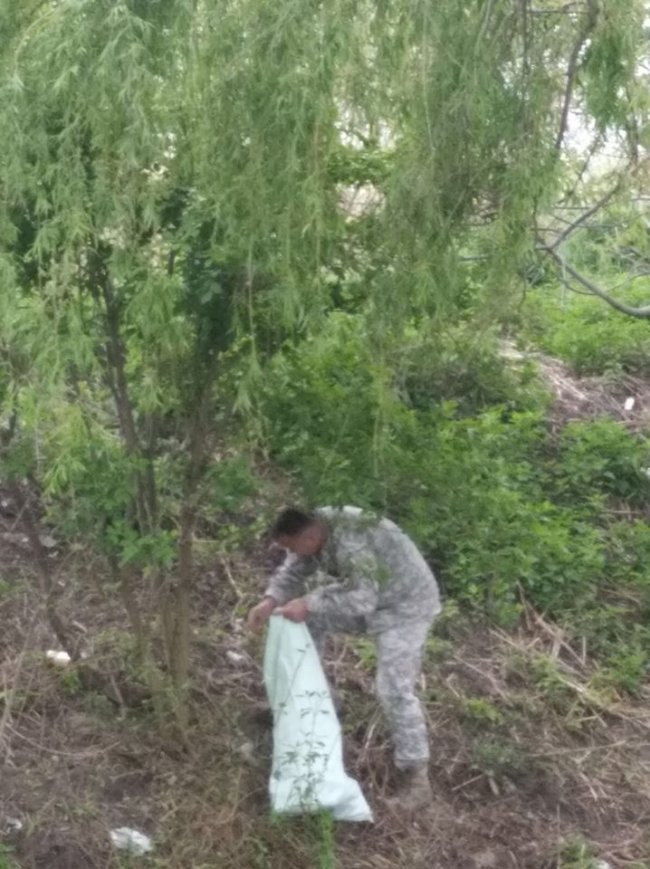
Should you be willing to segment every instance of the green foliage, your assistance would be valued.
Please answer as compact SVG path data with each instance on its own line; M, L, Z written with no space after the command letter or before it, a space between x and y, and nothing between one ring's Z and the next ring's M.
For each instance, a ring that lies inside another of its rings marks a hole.
M82 693L82 684L78 672L74 669L66 669L60 676L60 683L64 693L70 696L77 696Z
M504 723L504 717L500 710L492 703L484 697L464 697L461 701L461 715L471 724L479 728L483 728L491 726L497 726Z
M634 71L636 58L635 51L636 35L639 28L643 28L643 19L640 8L631 7L623 0L607 3L607 9L596 15L596 26L582 64L582 73L587 107L601 130L612 124L620 124L625 122L629 92L630 73Z
M163 612L132 621L160 624L176 686L186 686L190 561L188 550L199 517L222 527L224 546L242 539L233 515L260 486L240 454L246 420L233 415L236 390L240 410L259 410L267 446L314 499L388 509L443 568L449 590L506 618L516 616L520 587L544 607L585 599L600 582L605 548L600 529L585 525L583 506L563 503L536 460L545 447L543 397L527 371L515 376L499 359L490 327L508 303L535 244L530 219L551 202L566 174L555 146L567 66L583 24L578 15L531 16L508 0L375 4L355 2L272 4L257 1L154 3L135 1L18 4L0 0L0 161L2 192L0 212L0 473L40 484L51 521L65 537L90 540L119 572L157 582ZM630 24L644 9L641 1L606 0L578 83L598 124L626 120L636 107L632 78L643 35ZM376 205L357 215L344 205L350 187L367 185ZM228 434L238 445L221 463L214 460L215 441ZM583 446L592 458L591 479L603 477L593 449ZM175 570L186 571L181 583L167 581ZM465 254L478 249L479 268Z
M555 710L561 713L566 713L574 700L574 693L559 671L557 662L548 656L539 654L535 656L529 663L530 673L533 683Z
M518 745L501 736L484 736L476 739L473 743L471 757L473 767L487 775L495 779L505 776L512 778L517 778L530 771L532 761L526 752Z
M598 869L601 863L595 855L592 847L581 835L577 835L562 843L558 859L558 866L562 869Z
M647 597L648 583L645 554L650 540L645 523L610 525L607 499L634 507L646 502L649 484L642 468L649 464L646 443L613 421L577 422L551 438L539 410L525 410L526 405L538 406L539 387L511 376L508 405L484 406L474 397L472 415L445 399L445 385L415 407L404 392L405 376L399 369L392 383L376 360L364 351L362 318L336 314L323 331L275 358L261 400L267 423L266 434L275 457L296 476L308 499L314 503L354 503L388 513L410 532L438 569L446 591L506 622L517 617L522 593L537 606L569 619L576 631L600 635L600 648L605 652L603 622L609 612L613 628L617 617L611 605L600 610L601 594L614 583L637 587ZM433 383L450 384L446 368L456 363L443 354L427 354L427 346L414 331L404 339L400 354L412 367L416 358ZM644 612L620 625L626 637ZM600 612L601 629L589 624L586 614Z
M9 846L0 844L0 869L19 869L19 864L14 860L13 856L14 850Z
M494 329L482 329L478 323L464 321L455 326L449 326L441 333L436 330L430 334L412 327L404 338L397 362L399 383L406 402L417 409L424 410L443 401L454 401L461 415L471 414L487 405L501 404L512 410L543 408L546 403L546 396L539 383L533 365L515 370L498 351L498 337Z
M579 374L592 375L608 374L614 381L623 373L643 375L650 373L650 334L647 321L624 316L599 299L562 290L552 285L530 291L526 301L524 330L529 339L551 355L567 361ZM648 292L640 286L614 295L631 304L644 303ZM611 282L612 286L622 278L621 273L616 273ZM603 283L603 272L596 279Z
M250 462L245 456L236 456L225 458L213 465L207 475L207 481L211 491L210 503L219 511L238 511L244 503L250 496L259 491L259 482L256 478Z
M649 657L646 649L639 646L634 647L627 641L618 651L608 656L603 666L594 679L593 683L595 688L612 687L626 692L633 695L637 694L642 686L649 671Z
M645 472L650 462L650 445L644 437L634 437L619 423L613 420L602 419L589 422L570 422L561 432L559 445L558 466L561 470L561 478L558 482L558 494L561 498L573 503L577 500L585 501L600 494L615 497L634 506L640 506L646 503L650 494L650 480Z

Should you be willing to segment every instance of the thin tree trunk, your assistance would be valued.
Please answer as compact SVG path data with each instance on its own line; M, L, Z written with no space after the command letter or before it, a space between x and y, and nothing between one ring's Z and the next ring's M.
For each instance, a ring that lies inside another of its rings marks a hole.
M18 506L27 538L32 552L35 557L40 590L46 613L48 622L62 649L68 653L73 660L78 659L78 651L70 638L70 633L58 611L56 605L54 589L47 552L42 543L37 521L29 505L27 496L22 485L16 481L9 481L9 489Z
M113 395L118 416L120 430L128 455L142 460L144 466L136 471L136 493L138 521L142 531L151 530L156 527L158 510L156 489L152 463L150 457L146 456L141 446L135 423L125 370L126 355L121 335L119 307L113 289L112 283L108 275L103 275L101 285L107 328L106 352L110 385Z
M203 476L208 453L207 411L211 378L207 376L200 399L196 401L190 424L190 457L185 479L179 534L177 574L174 580L169 583L163 601L163 619L164 641L174 689L177 722L183 730L187 727L187 710L186 699L189 676L191 595L193 580L193 538L197 514L196 497Z

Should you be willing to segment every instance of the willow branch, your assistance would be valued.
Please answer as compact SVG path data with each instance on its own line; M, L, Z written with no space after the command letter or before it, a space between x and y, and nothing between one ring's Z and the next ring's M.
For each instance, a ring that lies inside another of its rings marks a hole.
M570 56L567 72L567 78L563 101L560 124L555 143L556 152L561 149L567 129L569 112L573 93L580 55L584 46L596 25L599 9L597 0L587 0L587 9L584 24L579 34Z

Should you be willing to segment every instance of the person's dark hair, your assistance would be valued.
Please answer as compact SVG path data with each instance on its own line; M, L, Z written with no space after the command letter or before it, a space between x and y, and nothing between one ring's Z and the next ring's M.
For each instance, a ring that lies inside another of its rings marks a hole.
M291 507L282 510L276 519L271 529L271 538L276 539L281 536L292 537L299 534L312 524L316 519L315 514Z

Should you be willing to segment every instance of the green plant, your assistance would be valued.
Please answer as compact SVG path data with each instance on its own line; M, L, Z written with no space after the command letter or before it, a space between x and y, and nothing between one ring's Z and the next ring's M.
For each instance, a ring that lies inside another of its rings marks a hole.
M9 846L0 844L0 869L20 869L19 865L13 858L14 850Z
M556 661L545 655L536 655L529 663L530 672L532 676L534 684L551 703L556 710L562 713L566 712L574 698L574 693L567 681L560 672Z
M460 701L460 714L470 724L478 727L485 726L498 726L504 723L504 715L494 704L485 698L479 697L463 697Z
M569 502L581 499L586 502L597 492L624 500L633 505L644 505L650 495L650 480L645 472L646 467L650 462L650 446L645 438L633 435L620 424L612 420L602 419L589 422L571 422L562 430L559 441L559 456L556 468L558 495Z
M621 646L618 650L607 655L597 674L593 678L592 683L596 689L611 687L621 690L633 695L638 693L644 682L649 670L649 659L647 651L643 648L626 645Z
M563 869L598 869L601 864L595 855L592 846L580 835L576 835L562 843L559 850L559 860L558 865Z
M335 827L334 820L330 812L326 811L321 811L315 816L314 857L316 863L317 869L336 869L337 862L335 851Z
M550 354L566 361L581 375L604 375L615 383L625 373L642 375L650 372L650 339L645 321L622 315L597 298L574 294L554 282L530 291L527 296L524 314L523 333L529 340ZM633 287L625 291L624 298L631 303L644 304L645 290ZM619 283L625 278L624 272L594 271L597 281L608 276L612 285Z
M503 776L516 778L530 770L533 761L521 747L510 741L504 736L483 736L475 739L472 745L471 754L471 760L473 767L491 777L497 779Z
M70 668L63 671L60 676L60 683L64 693L70 696L76 696L82 693L82 685L79 674L76 669Z

